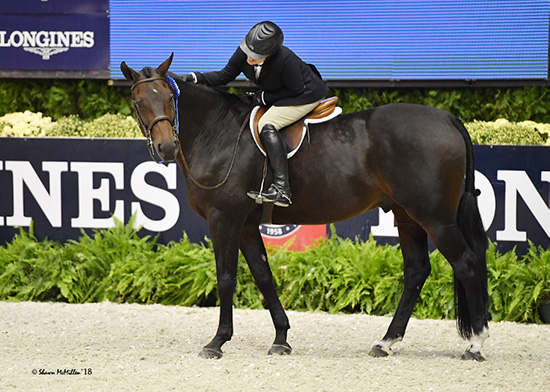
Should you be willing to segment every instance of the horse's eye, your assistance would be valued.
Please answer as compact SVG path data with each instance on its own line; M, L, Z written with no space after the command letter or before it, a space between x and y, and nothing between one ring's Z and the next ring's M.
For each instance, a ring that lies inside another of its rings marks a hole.
M141 100L134 100L133 102L136 107L141 108L143 107L143 104Z

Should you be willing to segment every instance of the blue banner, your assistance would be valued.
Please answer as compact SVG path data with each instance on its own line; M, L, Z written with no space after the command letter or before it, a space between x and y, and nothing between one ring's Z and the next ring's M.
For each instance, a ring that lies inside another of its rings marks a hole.
M123 78L118 65L123 61L134 67L158 65L174 51L175 55L171 70L178 74L194 71L219 70L224 66L250 28L259 21L270 20L280 25L285 35L284 43L306 61L316 65L325 79L372 80L541 79L548 78L548 52L550 3L546 0L399 0L383 1L325 0L305 1L283 0L241 0L237 1L215 0L188 1L111 0L111 78Z
M12 70L15 74L19 71L103 71L102 77L108 75L109 65L109 25L108 0L73 1L69 0L43 1L10 1L10 7L3 7L0 13L0 69L4 72Z
M306 61L316 65L325 79L345 84L349 81L390 84L407 81L418 84L422 81L476 83L481 80L496 83L510 80L516 83L545 83L548 77L548 56L550 4L547 0L439 0L343 1L325 0L305 1L283 0L240 0L234 1L216 0L3 0L0 12L0 77L62 77L66 76L123 79L119 65L124 60L132 67L157 66L174 51L175 55L171 70L177 74L199 71L219 70L225 65L250 27L262 20L272 20L281 26L285 35L284 43Z
M9 242L18 231L17 227L29 227L33 220L36 236L61 241L79 238L82 229L89 232L94 228L113 227L113 216L126 223L132 215L136 215L138 225L143 227L141 234L158 235L161 243L182 239L184 230L194 242L201 242L208 233L206 221L193 212L188 204L183 176L175 163L161 165L152 161L148 153L145 140L46 138L0 138L0 236L0 243ZM519 253L527 249L529 240L546 248L550 247L550 146L475 146L476 162L476 187L482 191L478 200L483 221L491 240L497 241L499 251L507 251L516 246ZM335 225L337 235L344 237L367 239L371 233L379 242L398 243L397 232L392 214L376 209ZM265 234L273 240L279 237L289 239L289 233L299 230L294 226L262 227Z
M28 227L33 222L36 236L61 241L79 238L82 229L89 233L95 228L113 227L113 217L125 223L135 213L138 225L144 227L143 234L159 235L159 242L164 243L181 239L184 231L188 232L190 239L199 243L207 234L206 221L194 213L187 203L183 178L175 162L166 166L155 163L147 153L146 140L107 139L36 138L0 138L0 181L5 191L0 193L0 243L7 241L18 231L17 227Z
M109 4L109 0L2 0L2 8L1 13L12 14L79 14L102 13L108 12Z

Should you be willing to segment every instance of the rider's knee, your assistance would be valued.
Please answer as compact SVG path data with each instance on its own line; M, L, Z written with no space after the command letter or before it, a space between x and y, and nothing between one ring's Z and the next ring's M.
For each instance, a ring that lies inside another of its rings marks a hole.
M265 126L268 125L273 127L277 130L280 130L280 128L277 123L276 121L273 121L269 119L265 119L260 118L260 119L258 122L258 129L260 133L263 131Z
M267 123L260 127L260 124L258 124L258 127L260 134L267 130L271 131L273 130L278 131L279 129L273 124L271 123Z

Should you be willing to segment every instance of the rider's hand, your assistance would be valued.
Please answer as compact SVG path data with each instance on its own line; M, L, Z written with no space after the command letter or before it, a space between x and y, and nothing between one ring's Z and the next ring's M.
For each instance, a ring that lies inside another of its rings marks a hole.
M183 78L185 82L188 82L197 83L197 78L195 73L193 72L191 72Z
M262 106L266 106L266 105L263 99L263 91L257 91L252 97L252 102L256 105Z

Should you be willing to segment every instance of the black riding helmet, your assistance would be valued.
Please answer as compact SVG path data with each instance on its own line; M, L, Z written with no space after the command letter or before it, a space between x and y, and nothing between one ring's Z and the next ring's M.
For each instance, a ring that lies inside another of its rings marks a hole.
M256 60L259 60L267 57L277 52L283 44L283 32L275 23L268 21L264 21L254 25L246 36L241 42L240 47L247 55Z

